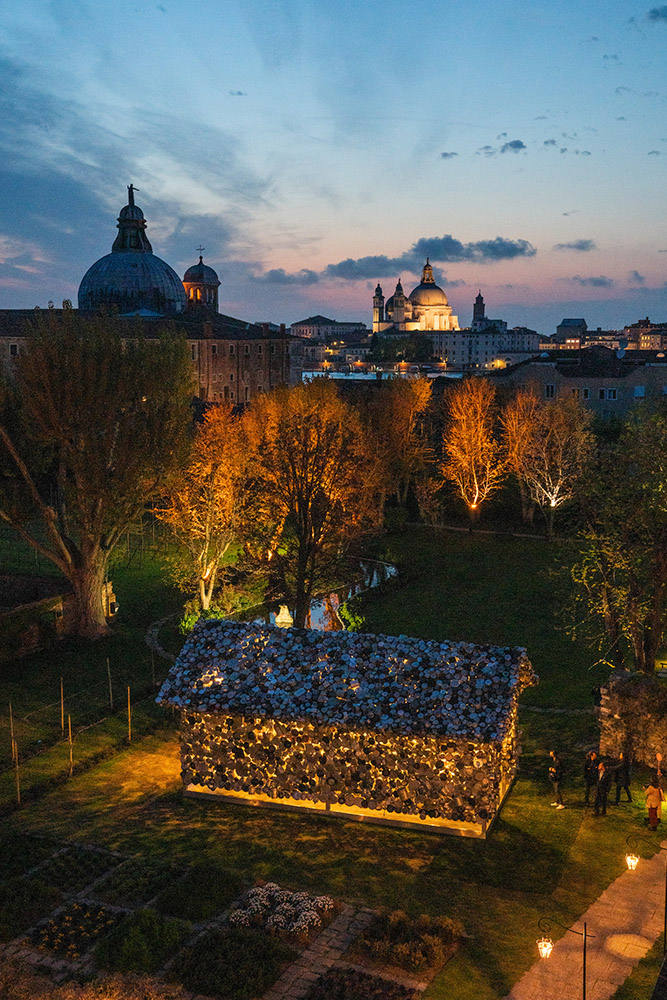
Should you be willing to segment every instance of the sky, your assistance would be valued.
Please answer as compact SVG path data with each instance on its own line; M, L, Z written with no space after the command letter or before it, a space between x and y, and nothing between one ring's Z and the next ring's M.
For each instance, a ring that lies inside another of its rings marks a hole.
M182 275L204 246L203 259L220 274L220 311L250 321L294 322L319 312L334 319L371 322L373 289L379 280L388 298L400 277L407 293L418 282L427 255L462 327L470 324L477 289L482 289L489 316L551 334L563 317L585 317L590 328L619 328L642 317L667 322L667 6L620 0L403 1L344 0L113 0L7 0L0 8L0 308L28 308L75 298L86 268L111 249L118 212L127 201L126 185L134 183L155 253Z

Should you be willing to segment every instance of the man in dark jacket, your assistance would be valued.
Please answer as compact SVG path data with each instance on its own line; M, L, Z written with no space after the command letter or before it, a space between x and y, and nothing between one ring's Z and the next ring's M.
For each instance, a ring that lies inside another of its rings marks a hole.
M601 761L598 766L598 774L594 807L594 814L597 818L600 815L606 815L607 799L611 784L611 772L606 769L605 764Z
M563 766L561 761L553 749L550 753L549 776L553 786L555 801L550 804L560 810L565 808L562 797L561 784L563 776Z
M596 751L592 750L586 755L584 766L585 796L585 804L589 806L591 790L596 787L598 778L598 761Z
M625 789L628 802L632 802L632 797L630 791L631 766L630 760L624 751L620 751L618 761L615 770L616 798L616 804L620 803L621 790Z

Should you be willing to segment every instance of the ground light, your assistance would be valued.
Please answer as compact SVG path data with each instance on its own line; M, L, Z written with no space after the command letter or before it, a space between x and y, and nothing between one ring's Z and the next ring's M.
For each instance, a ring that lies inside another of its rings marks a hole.
M625 858L628 869L632 872L636 870L641 858L635 852L640 840L653 847L658 846L659 851L665 851L667 848L657 845L652 841L647 838L634 834L629 834L626 840L626 844L629 850ZM665 872L665 899L663 925L663 954L667 954L667 866Z
M550 957L553 949L553 942L548 935L551 929L553 923L567 931L582 937L583 943L582 984L582 1000L586 1000L586 958L587 938L595 936L587 933L587 925L585 921L583 927L583 931L576 931L555 920L550 920L546 918L540 918L538 922L538 926L543 935L537 942L540 958L546 959Z

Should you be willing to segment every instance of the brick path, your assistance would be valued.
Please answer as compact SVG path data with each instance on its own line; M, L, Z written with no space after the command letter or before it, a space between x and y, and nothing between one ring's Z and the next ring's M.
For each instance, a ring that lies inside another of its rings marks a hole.
M635 872L624 871L571 927L576 931L582 931L584 920L587 925L587 1000L609 1000L663 931L665 907L665 852L659 852L650 860L641 860ZM550 959L538 959L516 984L505 1000L559 1000L582 997L582 936L566 932L555 945ZM541 936L536 926L535 940ZM667 849L667 840L660 845Z
M373 911L364 908L358 911L345 903L340 913L282 975L277 981L264 995L263 1000L300 1000L308 991L313 984L338 961L353 939L373 919Z

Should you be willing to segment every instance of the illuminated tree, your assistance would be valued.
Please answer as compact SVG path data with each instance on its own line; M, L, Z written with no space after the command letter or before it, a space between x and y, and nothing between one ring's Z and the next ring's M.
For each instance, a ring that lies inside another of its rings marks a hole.
M575 397L564 395L538 405L529 413L524 440L522 441L523 457L517 456L521 466L521 474L531 497L544 513L549 536L553 535L553 526L556 509L574 497L576 489L591 457L593 437L590 427L592 415Z
M466 378L462 383L449 391L446 403L448 419L444 434L444 459L442 467L443 474L454 486L468 508L472 520L477 516L480 506L500 485L505 475L505 465L495 431L497 411L495 387L484 378Z
M373 485L370 464L366 458L363 430L357 413L339 398L333 383L320 379L290 388L281 388L257 398L243 417L252 469L249 520L256 526L255 551L262 542L280 573L285 587L295 606L295 626L304 627L311 597L316 583L344 553L347 544L367 523Z
M526 451L533 435L536 415L539 405L536 393L531 389L519 389L503 408L501 415L507 464L517 481L520 493L523 523L531 522L534 508L527 485L525 475L525 461Z
M0 519L11 525L26 542L57 566L70 583L75 596L79 635L95 638L108 632L101 595L110 555L128 524L139 514L180 458L190 419L191 371L184 340L173 335L150 341L142 336L141 327L110 319L87 319L66 311L59 323L56 317L40 317L33 326L24 352L16 360L14 383L5 388L0 427Z
M431 397L431 382L427 379L412 379L399 378L381 383L360 407L365 426L366 450L376 465L378 484L378 519L382 521L387 494L395 493L398 504L405 505L410 484L423 475L432 456L431 447L421 428L420 418L428 407Z
M601 447L597 462L586 479L586 489L582 492L588 524L583 540L581 556L571 570L575 590L572 614L575 623L570 628L572 635L586 634L597 644L602 660L616 666L623 666L628 655L637 670L652 672L667 628L667 417L664 413L641 410L631 418L617 441Z
M187 558L175 562L173 572L183 590L195 590L202 611L209 608L222 564L231 545L238 539L242 508L247 482L247 454L239 418L234 416L230 406L216 405L207 412L203 423L197 430L188 462L171 481L164 507L156 513L169 525Z

